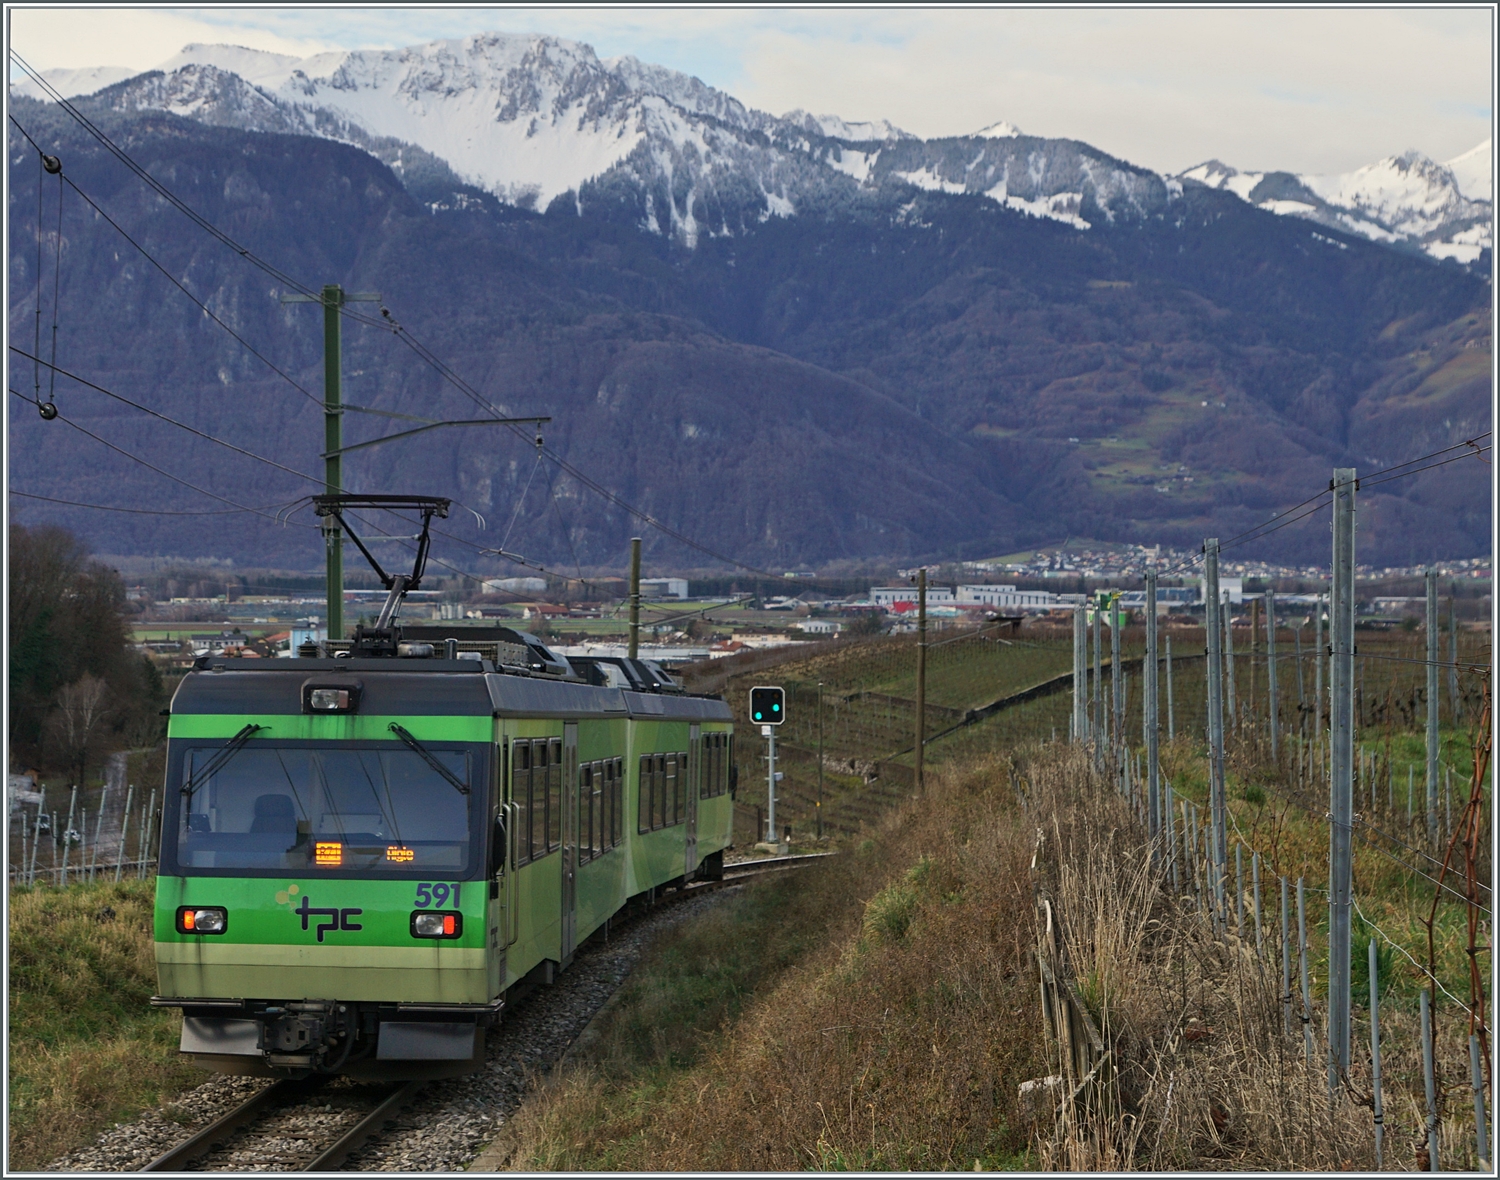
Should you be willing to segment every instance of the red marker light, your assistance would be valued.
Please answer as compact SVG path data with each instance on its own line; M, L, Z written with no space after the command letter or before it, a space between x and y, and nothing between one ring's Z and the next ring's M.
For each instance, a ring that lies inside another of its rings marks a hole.
M182 918L182 925L185 930L190 930L194 929L195 921L195 912L190 909L183 911Z
M452 914L444 915L443 922L443 934L450 936L456 932L456 919Z

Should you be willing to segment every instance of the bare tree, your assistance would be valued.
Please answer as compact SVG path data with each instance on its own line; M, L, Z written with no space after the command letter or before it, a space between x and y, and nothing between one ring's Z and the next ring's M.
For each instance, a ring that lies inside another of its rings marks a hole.
M87 673L57 693L56 708L50 720L50 727L64 761L77 768L77 784L85 784L88 764L104 733L113 711L109 704L109 687L102 678Z

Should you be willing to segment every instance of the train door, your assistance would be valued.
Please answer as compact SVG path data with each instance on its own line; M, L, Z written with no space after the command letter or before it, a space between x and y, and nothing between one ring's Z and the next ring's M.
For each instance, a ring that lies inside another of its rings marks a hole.
M508 767L510 745L508 741L493 747L494 769L492 780L492 801L487 870L489 881L488 979L491 997L503 990L506 973L506 951L513 941L511 934L513 903L512 861L510 850L512 824L512 804L509 797L510 776Z
M576 722L567 722L564 726L562 777L562 879L561 960L564 966L571 960L576 945L576 895L579 860L578 753L578 730Z
M690 724L689 731L688 765L682 772L686 777L685 791L686 801L684 881L689 880L698 866L697 847L697 814L702 774L701 743L701 727L697 724Z

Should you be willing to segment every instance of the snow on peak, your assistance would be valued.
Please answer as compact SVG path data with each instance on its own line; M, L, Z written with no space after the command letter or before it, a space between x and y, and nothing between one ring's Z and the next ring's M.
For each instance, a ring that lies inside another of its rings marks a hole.
M1451 172L1463 196L1471 200L1492 201L1493 170L1492 151L1492 139L1486 138L1483 142L1459 156L1446 162L1444 166Z
M909 138L908 134L886 120L862 121L848 121L838 116L825 114L815 116L804 110L796 109L781 116L781 122L811 134L853 142L882 142L895 139Z
M39 71L40 75L48 84L65 98L70 98L93 94L99 90L136 75L139 71L128 67L101 66L73 69L63 68ZM10 94L46 101L51 97L30 77L22 74L10 84Z
M254 85L272 88L280 86L305 60L296 57L227 44L190 43L156 68L168 74L189 65L210 66L237 75Z
M1438 164L1419 151L1409 150L1346 173L1330 175L1242 172L1213 159L1180 173L1176 179L1228 191L1270 213L1302 217L1377 241L1418 246L1434 257L1474 263L1491 244L1490 171L1490 140L1446 164Z
M973 138L1017 138L1023 134L1019 128L1007 121L1002 120L984 128L974 134Z

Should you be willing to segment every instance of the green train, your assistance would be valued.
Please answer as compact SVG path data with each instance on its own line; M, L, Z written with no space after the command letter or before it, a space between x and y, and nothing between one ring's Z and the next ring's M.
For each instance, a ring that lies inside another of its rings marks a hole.
M485 1033L522 989L550 981L632 898L721 874L732 831L732 713L721 699L687 695L662 669L644 660L560 659L536 638L515 631L392 627L393 604L416 579L400 578L380 622L343 646L307 648L295 659L200 657L171 701L154 934L160 994L151 1003L183 1010L180 1051L218 1072L294 1077L337 1072L360 1078L432 1078L465 1073L482 1063Z

